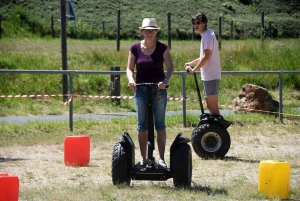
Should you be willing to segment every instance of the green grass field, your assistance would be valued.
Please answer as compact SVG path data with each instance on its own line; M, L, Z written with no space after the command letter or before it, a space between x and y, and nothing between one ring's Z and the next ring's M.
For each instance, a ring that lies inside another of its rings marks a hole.
M123 131L127 131L131 136L136 146L136 163L141 157L139 151L136 127L136 116L103 120L80 119L73 122L73 132L70 132L68 121L36 121L19 124L4 121L0 123L0 174L6 173L18 176L20 182L19 201L60 201L103 200L107 201L122 200L219 200L223 201L250 200L280 200L280 198L267 199L265 195L258 192L259 165L261 161L270 160L287 161L290 165L290 184L289 200L300 200L299 120L300 80L299 74L284 74L283 79L283 98L284 111L282 123L276 114L241 112L224 116L233 123L228 129L231 139L231 148L223 160L214 159L202 160L192 150L192 164L193 168L191 189L174 188L172 179L165 181L132 181L129 187L112 185L111 164L113 147ZM68 70L108 71L111 66L119 66L123 72L126 68L129 46L138 40L135 36L143 18L151 16L157 18L160 28L159 40L167 43L167 13L171 12L172 40L171 53L176 71L182 71L184 63L199 56L199 36L192 42L190 19L193 14L199 11L206 13L209 18L209 27L218 32L218 19L222 16L222 48L220 52L222 71L299 71L300 55L299 25L300 5L298 1L271 0L267 1L226 1L222 0L204 1L121 1L72 0L78 17L77 22L68 22ZM0 69L11 70L58 70L62 69L61 44L59 37L60 24L56 20L59 15L59 1L16 1L2 0L0 4L1 27L0 42ZM69 110L60 97L28 98L3 98L7 95L62 94L62 75L4 74L0 72L0 116L68 115ZM73 93L81 95L72 99L74 114L101 114L136 111L133 100L122 100L120 105L114 104L110 99L84 98L83 95L111 95L110 75L82 75L73 76ZM243 85L249 83L265 87L276 101L278 98L278 75L248 74L234 75L224 74L221 81L219 101L221 108L231 109ZM91 139L90 150L90 164L85 167L64 166L64 139L68 136L78 134L88 135ZM198 122L199 115L187 114L187 126L183 128L183 120L181 115L166 116L167 132L166 163L170 163L170 146L176 135L181 131L185 137L191 137L192 132ZM182 80L180 75L174 75L168 90L169 97L182 98ZM193 76L186 75L186 97L197 99L197 94ZM119 8L121 12L121 43L120 51L116 51L116 41L110 39L116 38L116 15ZM121 74L121 96L132 96L133 92L127 88L127 77ZM259 39L261 30L261 11L265 11L265 39L263 44ZM167 110L182 110L182 101L169 101ZM195 101L187 101L187 110L199 110L199 104ZM55 39L51 38L50 15L54 15ZM230 28L233 21L233 38L240 40L225 40L231 37ZM102 21L106 28L105 39L102 39ZM154 156L159 155L155 149Z
M262 45L260 40L238 41L223 41L221 55L222 71L297 71L298 67L300 50L299 39L289 40L268 40ZM1 55L0 62L0 68L4 69L35 70L61 70L60 40L38 40L0 40L0 47ZM121 49L117 53L114 41L92 41L68 40L68 70L84 70L109 71L111 66L120 66L121 71L125 71L127 63L128 47L135 41L121 41ZM18 74L0 74L0 79L6 84L0 86L0 95L53 94L62 94L62 75ZM62 98L51 97L53 98L1 98L0 102L2 106L0 110L0 116L63 114L68 113L68 108L63 106ZM274 99L278 101L278 75L253 75L249 74L233 75L227 74L222 77L220 89L220 105L232 106L243 85L249 83L265 87L271 94ZM109 96L111 88L110 75L84 75L73 76L73 93L81 95L98 95ZM74 113L93 113L125 111L134 111L133 101L122 99L120 107L113 105L110 100L87 98L80 97L74 98ZM174 41L171 53L175 67L175 71L182 71L184 63L197 57L199 53L199 41ZM286 111L293 112L292 108L299 107L298 100L300 99L299 90L300 77L296 74L284 74L283 79L283 104ZM178 98L182 97L181 87L182 79L180 75L174 75L168 90L169 97ZM192 76L186 76L186 92L188 98L198 98L194 80ZM133 96L132 91L128 89L126 75L121 74L121 96ZM168 110L182 110L181 101L170 101ZM199 109L199 105L187 100L187 110Z
M68 121L58 121L46 122L40 121L17 124L1 121L0 138L0 172L16 175L20 178L20 189L19 200L149 200L266 200L266 197L258 192L258 169L260 161L269 160L287 161L291 165L290 182L290 200L300 200L300 194L299 149L299 112L292 109L299 106L299 75L284 75L284 116L282 124L277 116L258 113L240 113L224 116L234 124L228 128L231 138L231 147L224 160L202 160L193 151L192 158L193 168L192 185L190 189L178 189L174 187L172 179L160 182L142 181L132 181L130 187L117 187L112 184L111 175L111 165L112 149L123 131L129 132L137 146L136 117L129 117L124 119L98 120L74 120L74 131L70 133ZM266 70L296 70L299 62L299 39L291 40L265 41L263 48L259 41L224 41L221 52L223 71ZM46 70L56 70L61 69L60 40L0 40L0 65L2 69ZM68 65L70 70L108 70L110 66L119 66L125 71L129 45L134 41L121 41L121 51L115 52L115 43L111 41L88 41L68 40ZM0 86L0 95L25 94L61 93L61 76L53 75L0 74L1 83L6 83ZM68 114L68 110L61 98L0 98L0 116L47 115ZM220 104L231 106L242 85L246 83L261 84L267 88L274 98L278 100L277 76L245 76L223 75L220 94ZM88 135L91 139L90 165L86 167L75 167L65 166L63 161L64 149L63 145L65 137L78 134ZM74 113L106 113L135 111L133 100L122 100L120 106L115 105L110 100L100 99L74 98ZM80 94L109 95L110 76L75 75L74 80L74 92ZM167 138L166 159L169 164L169 148L176 135L180 132L189 138L200 116L187 114L187 128L183 127L182 116L170 116L166 117L167 129ZM192 59L198 55L199 42L186 41L182 42L173 42L172 55L176 71L180 71L185 61ZM175 75L170 84L169 93L170 97L181 97L181 78ZM197 97L194 81L191 76L187 76L188 97ZM121 95L133 95L128 89L126 77L121 77ZM169 101L167 110L182 110L181 101ZM199 103L187 100L187 110L199 110ZM136 162L140 159L139 148L136 147Z

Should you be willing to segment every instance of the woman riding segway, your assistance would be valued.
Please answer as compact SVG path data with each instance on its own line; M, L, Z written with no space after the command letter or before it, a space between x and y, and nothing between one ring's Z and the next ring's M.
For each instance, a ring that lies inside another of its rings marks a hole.
M165 88L169 83L174 71L172 59L167 45L166 44L156 40L156 36L159 29L154 18L145 18L140 28L143 40L132 45L129 52L127 70L126 70L128 81L129 81L128 86L135 91L134 95L138 119L138 136L141 154L142 158L139 164L141 166L145 166L149 160L146 158L147 150L148 137L147 130L147 117L145 112L144 112L147 106L146 99L146 86L141 86L137 87L136 83L158 83L157 87L153 87L154 115L155 128L157 133L157 140L159 155L159 166L162 168L166 168L164 157L166 141L166 135L165 116L167 101L167 92ZM136 81L134 78L134 68L136 65ZM166 76L164 72L164 63L167 70Z
M191 149L189 145L190 139L185 137L180 133L177 135L170 147L170 167L167 167L164 157L166 141L166 135L165 116L167 101L167 93L166 89L174 71L173 65L169 50L166 44L156 41L155 37L159 28L154 18L144 18L142 27L140 27L141 33L145 39L132 45L129 52L127 71L127 75L129 82L127 86L134 90L135 101L138 118L138 137L142 159L135 165L135 147L130 135L126 132L122 132L121 141L115 144L112 156L112 180L114 185L123 184L129 185L131 180L149 180L164 181L170 178L173 178L174 185L178 187L190 187L192 174L192 156ZM158 163L153 156L154 144L154 126L156 128L159 157ZM137 70L136 79L134 79L134 69L135 65ZM166 76L164 73L164 62L167 69ZM149 155L146 157L147 151Z

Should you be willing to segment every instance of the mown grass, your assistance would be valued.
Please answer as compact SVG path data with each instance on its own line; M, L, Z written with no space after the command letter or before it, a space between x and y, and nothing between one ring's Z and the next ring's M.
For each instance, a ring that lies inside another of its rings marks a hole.
M266 40L262 46L261 40L237 41L224 41L222 45L221 54L222 71L296 71L300 62L300 42L298 38L289 40ZM5 69L34 70L61 70L60 40L38 40L0 40L0 47L1 56L0 61L0 68ZM68 70L86 70L109 71L111 66L120 66L121 71L125 71L127 63L128 49L134 41L121 41L121 50L116 52L116 42L103 40L93 41L68 40ZM0 86L0 95L35 94L62 94L62 75L32 74L4 74L0 73L1 82L6 84ZM62 98L0 98L1 109L0 116L40 115L66 114L69 109L63 105ZM231 108L242 86L247 83L259 85L269 90L274 99L278 101L278 75L269 75L263 74L259 75L233 75L227 74L222 76L220 90L220 105ZM96 98L84 98L80 96L73 99L74 113L86 113L119 112L134 111L134 105L132 100L121 100L121 105L117 106L109 100ZM73 75L73 93L81 95L103 95L110 96L111 90L110 75ZM183 71L183 64L199 56L199 41L174 41L171 52L176 71ZM298 101L300 100L299 88L300 78L297 74L284 74L283 79L283 105L288 111L295 112L291 108L299 107ZM174 75L168 90L169 97L178 98L182 97L182 79L180 75ZM186 92L188 98L198 98L194 80L192 76L186 75ZM133 92L127 87L127 79L125 74L121 74L121 96L132 96ZM170 101L168 110L182 110L181 101ZM193 110L199 109L199 105L192 101L187 101L187 109Z

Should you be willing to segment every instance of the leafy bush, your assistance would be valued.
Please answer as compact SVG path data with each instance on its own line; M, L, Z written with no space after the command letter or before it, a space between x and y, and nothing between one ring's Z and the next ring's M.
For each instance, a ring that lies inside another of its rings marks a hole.
M251 11L256 12L257 12L257 8L258 10L257 6L251 4L249 5L248 6L248 7Z
M300 18L300 11L295 13L291 16L298 19Z
M234 11L234 9L232 3L227 1L228 2L226 2L221 5L229 10Z
M300 7L300 3L294 1L289 4L282 0L276 0L262 1L258 0L220 1L208 1L200 0L196 2L200 5L206 3L199 11L197 5L176 1L177 7L170 7L174 4L169 1L158 0L148 4L135 0L129 2L123 1L118 1L114 3L102 0L97 1L97 5L102 3L103 6L93 6L95 0L87 0L84 4L78 1L73 1L77 16L79 21L68 23L67 33L70 38L90 40L93 39L102 38L103 31L106 39L116 39L116 12L119 8L121 12L121 23L120 38L124 40L131 39L137 39L138 29L144 17L155 17L161 29L158 35L159 39L168 39L168 33L167 14L171 8L171 38L174 40L190 40L193 36L190 21L190 17L195 13L200 11L205 13L208 17L209 21L208 27L218 33L218 18L222 15L222 37L229 38L232 34L236 39L253 38L259 38L261 29L260 26L260 12L265 11L265 21L277 22L271 26L273 30L266 32L267 36L280 38L293 37L299 37L299 31L297 30L300 25L299 17ZM53 31L50 22L50 15L59 16L59 3L53 0L37 2L33 0L23 1L5 1L0 1L0 13L3 17L2 36L11 38L18 37L49 37L55 29L54 37L59 37L60 24L55 20ZM231 34L231 19L235 21L233 32ZM105 22L105 30L102 29L102 22ZM146 6L146 10L140 9ZM269 29L266 25L265 30ZM194 37L198 37L197 33Z

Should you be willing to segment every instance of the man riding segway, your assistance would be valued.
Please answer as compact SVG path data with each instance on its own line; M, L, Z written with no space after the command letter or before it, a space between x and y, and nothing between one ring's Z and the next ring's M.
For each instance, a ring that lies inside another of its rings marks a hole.
M219 52L218 42L214 32L210 29L207 29L208 20L205 14L201 13L197 13L192 17L191 21L196 31L201 35L200 54L199 58L189 62L185 63L184 69L190 73L195 73L200 69L205 98L209 114L204 114L203 106L197 81L195 74L194 74L202 113L200 117L200 122L197 128L193 131L192 142L194 150L199 156L204 158L211 157L223 157L227 152L230 146L230 137L226 129L230 126L231 123L225 120L220 114L218 103L219 85L221 78L221 68Z

